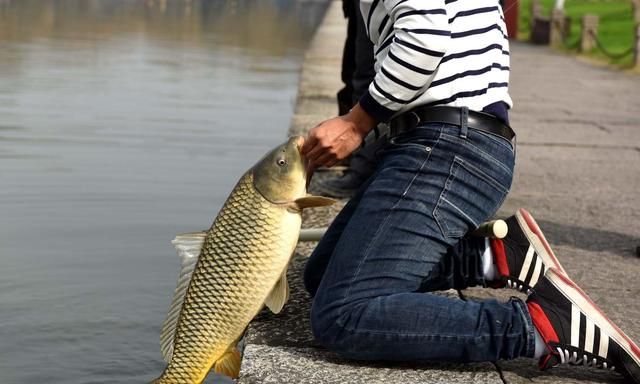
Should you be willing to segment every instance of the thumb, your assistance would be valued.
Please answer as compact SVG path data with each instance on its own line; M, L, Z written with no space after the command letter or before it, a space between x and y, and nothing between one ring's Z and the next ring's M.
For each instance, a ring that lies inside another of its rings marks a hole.
M314 132L309 132L307 136L303 138L303 143L299 152L303 155L305 155L313 149L317 142L317 137L312 133Z
M315 167L308 163L306 167L305 174L306 172L306 187L308 187L315 170Z

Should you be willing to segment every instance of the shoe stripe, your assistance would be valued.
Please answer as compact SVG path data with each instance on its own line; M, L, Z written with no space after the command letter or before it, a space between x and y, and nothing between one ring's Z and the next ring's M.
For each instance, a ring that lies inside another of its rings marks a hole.
M525 280L529 271L532 260L534 256L534 248L530 245L529 245L523 265L519 275L518 280L522 281L526 281Z
M580 342L578 346L579 349L584 350L585 348L585 335L586 325L587 319L585 314L581 312L580 323L580 334L579 339Z
M580 323L581 312L579 308L572 304L571 323L571 337L570 344L575 347L579 347Z
M608 354L608 351L609 337L601 332L600 335L600 340L598 352L598 355L606 359Z
M593 344L593 354L598 355L600 351L600 344L601 332L600 327L596 326L595 327L594 331Z
M543 265L542 259L540 257L536 257L536 261L533 273L531 277L531 278L527 284L531 287L535 286L538 281L540 277L540 273L542 269Z
M523 281L524 285L531 286L529 283L533 276L534 271L536 263L539 257L539 255L534 251L532 260L529 266L529 269L527 274L524 280Z
M546 276L558 289L562 291L566 298L572 302L572 305L582 305L601 329L601 334L598 355L605 359L608 358L610 340L629 354L635 364L640 365L640 348L614 323L605 315L602 311L573 281L556 269L551 268Z
M571 325L571 345L577 348L602 357L607 359L609 339L607 335L602 333L600 328L580 310L578 306L572 304Z
M549 267L553 266L556 268L562 273L566 275L566 272L553 252L547 240L535 220L527 210L521 208L516 212L516 217L522 229L524 230L525 234L531 243L535 243L542 246L541 252L546 252L546 256L541 256L549 260L545 260L548 264L554 264L546 266Z
M545 275L547 270L550 268L544 264L544 260L543 262L543 266L542 266L538 280L539 281L544 278Z
M589 319L586 319L586 326L585 343L584 350L590 353L593 353L594 341L595 324Z

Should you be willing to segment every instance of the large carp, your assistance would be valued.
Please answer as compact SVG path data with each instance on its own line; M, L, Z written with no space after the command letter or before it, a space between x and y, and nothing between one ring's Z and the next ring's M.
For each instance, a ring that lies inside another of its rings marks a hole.
M303 138L293 137L266 155L239 180L208 231L179 235L172 241L183 263L174 295L161 335L161 349L167 365L163 374L152 383L201 383L212 367L215 371L236 378L240 367L240 354L235 347L248 324L265 305L275 313L280 311L288 298L287 267L297 242L301 225L301 209L332 204L334 200L306 195L305 165L300 150Z

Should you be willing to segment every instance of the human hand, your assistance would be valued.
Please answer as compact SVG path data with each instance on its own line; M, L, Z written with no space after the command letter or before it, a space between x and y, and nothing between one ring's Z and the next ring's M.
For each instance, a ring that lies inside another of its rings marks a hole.
M314 170L320 166L331 167L341 160L347 157L360 146L367 133L373 128L376 123L374 119L370 116L357 104L348 114L330 119L323 122L310 130L306 138L302 147L301 152L307 159L307 173L310 177Z

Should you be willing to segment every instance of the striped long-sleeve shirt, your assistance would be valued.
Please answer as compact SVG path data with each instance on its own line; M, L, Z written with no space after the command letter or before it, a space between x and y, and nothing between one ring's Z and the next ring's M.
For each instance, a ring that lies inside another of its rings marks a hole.
M379 121L387 121L396 114L422 105L441 105L466 106L479 112L501 104L505 110L513 104L508 93L509 67L509 51L504 18L498 0L360 0L361 10L369 36L374 44L376 76L360 101L362 108Z

